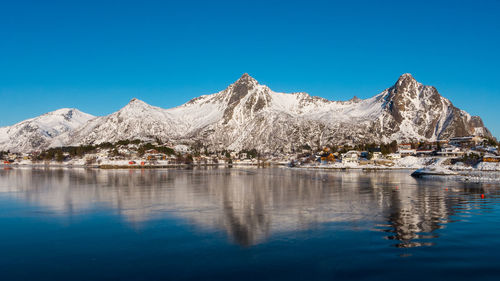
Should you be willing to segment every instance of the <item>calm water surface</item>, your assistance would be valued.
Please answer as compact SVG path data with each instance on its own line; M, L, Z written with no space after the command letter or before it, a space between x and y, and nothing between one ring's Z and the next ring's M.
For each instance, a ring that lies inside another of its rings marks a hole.
M310 171L287 169L251 169L150 170L18 169L0 170L0 280L344 280L500 280L500 185L455 182L450 180L412 179L408 171L369 172L355 171Z

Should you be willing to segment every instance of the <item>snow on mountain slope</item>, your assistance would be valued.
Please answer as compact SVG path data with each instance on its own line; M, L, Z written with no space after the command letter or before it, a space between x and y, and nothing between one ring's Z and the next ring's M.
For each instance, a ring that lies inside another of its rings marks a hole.
M256 80L245 74L240 79L223 91L213 95L204 97L204 103L218 103L219 112L224 111L222 119L210 125L198 129L198 135L191 134L209 146L219 149L227 148L235 150L257 148L263 151L292 151L302 145L321 146L327 144L341 144L345 143L418 140L434 140L453 136L473 134L479 132L486 136L492 136L478 117L473 117L453 106L449 100L440 96L436 89L419 83L409 74L402 75L394 86L371 98L363 100L357 98L347 101L331 101L317 97L312 97L305 93L286 94L273 92L268 87L259 84Z
M153 140L156 138L168 138L177 136L176 129L180 127L176 120L172 118L164 109L149 105L144 102L134 98L124 107L115 113L102 117L98 117L85 124L76 130L68 133L59 137L57 141L53 146L58 146L59 143L69 145L90 144L108 142L114 142L125 139L134 139Z
M302 93L287 94L274 92L245 73L241 78L224 90L215 94L201 96L175 108L165 109L151 106L135 99L120 111L104 117L97 118L76 131L67 134L65 143L69 145L96 143L126 139L154 140L158 138L164 141L190 142L197 141L214 150L230 149L235 150L256 148L264 152L272 152L279 151L290 152L305 144L312 146L362 142L375 142L397 140L430 140L457 135L465 135L481 132L485 135L489 135L480 118L471 116L453 106L450 101L440 96L434 87L425 86L418 82L409 74L402 75L394 86L369 99L354 98L348 101L332 101Z
M479 117L473 117L463 111L458 109L448 100L440 96L435 88L418 83L410 74L405 74L400 77L394 86L371 98L363 100L357 98L347 101L331 101L301 93L288 94L272 92L267 86L259 85L256 80L245 74L227 89L206 99L221 101L224 114L221 120L200 130L200 140L212 147L239 150L245 148L257 148L263 151L292 151L301 145L320 146L328 144L336 144L366 142L421 140L434 140L447 137L468 135L480 132L485 136L491 136Z
M457 108L447 99L441 96L435 88L431 86L426 86L419 83L409 74L404 74L398 80L394 86L384 91L385 101L385 109L384 113L380 118L380 126L376 128L382 132L386 139L417 139L430 140L443 139L454 136L472 135L481 131L481 135L491 137L491 133L487 130L479 117L470 115L464 111Z
M25 152L45 148L49 146L56 137L66 132L74 130L80 127L88 121L94 118L94 116L84 113L76 109L63 108L52 112L47 113L35 118L29 119L8 127L4 127L0 128L0 150L4 151L21 152Z
M181 143L199 142L211 150L238 150L255 148L263 152L291 152L305 144L315 147L332 144L379 142L418 140L433 140L455 136L475 134L492 136L479 117L470 115L454 106L448 99L441 97L435 88L418 83L410 74L403 74L394 85L371 98L363 99L354 98L347 101L331 101L323 98L311 96L306 93L278 93L259 83L246 73L224 90L214 94L201 96L175 108L167 109L152 106L134 98L123 108L112 114L94 119L73 130L69 130L52 141L52 146L90 144L130 139L171 141ZM24 147L19 143L12 146ZM35 142L31 147L37 147Z

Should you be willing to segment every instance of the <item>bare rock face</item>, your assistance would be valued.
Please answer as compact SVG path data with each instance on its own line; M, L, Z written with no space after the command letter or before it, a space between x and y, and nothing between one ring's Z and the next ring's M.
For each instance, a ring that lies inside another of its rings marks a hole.
M434 139L443 139L455 136L462 136L478 134L489 137L491 137L491 133L485 128L482 120L478 117L473 117L464 111L457 108L447 99L441 96L435 87L423 85L419 83L409 74L403 74L398 80L395 85L387 90L388 94L386 107L388 112L392 118L391 126L394 126L393 134L404 128L411 127L416 131L415 139L433 140Z
M244 114L248 115L261 110L269 104L270 98L269 94L270 90L266 87L258 87L259 85L256 80L245 73L237 81L231 85L224 91L224 95L226 95L227 103L223 116L225 125L233 118L234 111L238 106L243 107Z
M167 109L152 106L134 98L125 107L114 113L103 117L80 119L80 124L69 126L63 130L44 130L43 137L36 133L40 131L33 123L23 126L16 125L20 142L0 138L0 149L7 147L22 150L38 149L49 146L91 144L129 139L156 140L179 142L200 142L210 150L238 150L255 148L262 152L292 152L306 144L312 147L319 147L329 144L362 143L419 140L436 140L455 136L476 135L492 137L479 116L471 116L466 112L455 107L450 101L439 94L436 88L419 83L409 74L403 74L393 86L368 99L360 99L356 97L347 101L332 101L318 97L313 97L305 93L294 93L290 94L275 92L258 82L248 74L244 74L235 82L222 91L214 94L201 96L175 108ZM60 116L63 120L70 121L75 119L75 114L68 112ZM0 128L6 132L12 135L12 127Z

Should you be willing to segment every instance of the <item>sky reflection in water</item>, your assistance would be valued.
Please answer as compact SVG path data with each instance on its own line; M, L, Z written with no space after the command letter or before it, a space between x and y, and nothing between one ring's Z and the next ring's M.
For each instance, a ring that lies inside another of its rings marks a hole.
M63 237L81 236L83 245L109 239L109 234L120 238L122 247L130 247L134 238L147 244L141 250L126 248L130 253L142 252L145 258L153 253L167 255L170 266L174 255L166 252L182 251L186 260L195 258L197 250L222 257L234 257L236 263L248 250L263 261L276 255L275 260L284 261L279 255L288 255L299 259L301 252L286 252L295 247L304 250L303 256L319 255L329 247L340 253L356 252L357 259L388 255L398 257L426 256L426 252L408 251L422 246L441 247L441 251L469 243L471 247L480 241L475 241L477 233L467 231L468 227L474 227L478 231L489 231L482 238L492 247L498 246L498 242L486 241L499 233L499 227L490 225L499 215L499 184L479 184L440 180L417 180L408 176L409 171L375 172L349 171L313 171L282 169L249 169L146 170L18 169L0 171L0 198L3 203L1 207L0 224L5 231L3 238L13 239L32 224L32 235L38 236L33 245L53 239L60 243L61 237L44 237L46 230L55 220L63 230L73 229ZM62 244L60 255L72 253L70 243ZM350 268L336 260L337 269L328 269L340 275L343 267ZM185 275L175 275L186 279L196 278L187 268ZM231 245L237 246L236 253L226 253L225 247L234 250ZM207 273L220 277L220 272L213 269ZM126 226L118 227L112 225L120 221ZM324 253L323 260L328 260L330 254ZM319 266L320 258L310 265ZM3 254L3 260L9 260L11 256ZM258 263L253 265L255 269L265 265ZM14 223L21 220L26 228ZM484 193L488 195L484 200L479 195ZM457 225L447 232L447 226ZM299 279L300 275L292 275L293 279ZM173 246L172 241L182 242ZM94 248L98 256L103 254ZM7 248L13 244L3 243Z

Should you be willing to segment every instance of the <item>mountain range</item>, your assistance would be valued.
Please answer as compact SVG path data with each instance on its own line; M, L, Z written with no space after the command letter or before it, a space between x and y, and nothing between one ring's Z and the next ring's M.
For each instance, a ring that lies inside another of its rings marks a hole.
M273 91L247 74L243 74L238 80L220 92L195 98L180 106L168 109L153 106L134 98L125 107L107 116L97 117L82 112L76 109L61 109L19 123L12 126L0 128L0 150L26 152L60 146L71 146L134 139L190 144L200 144L211 150L231 150L235 151L254 148L262 152L290 152L303 145L319 147L329 144L346 144L380 142L422 140L432 141L456 136L475 135L493 137L484 125L480 117L471 115L453 105L451 101L441 96L435 87L423 85L415 80L410 73L401 75L395 84L369 99L354 98L347 101L333 101L303 93L282 93Z

